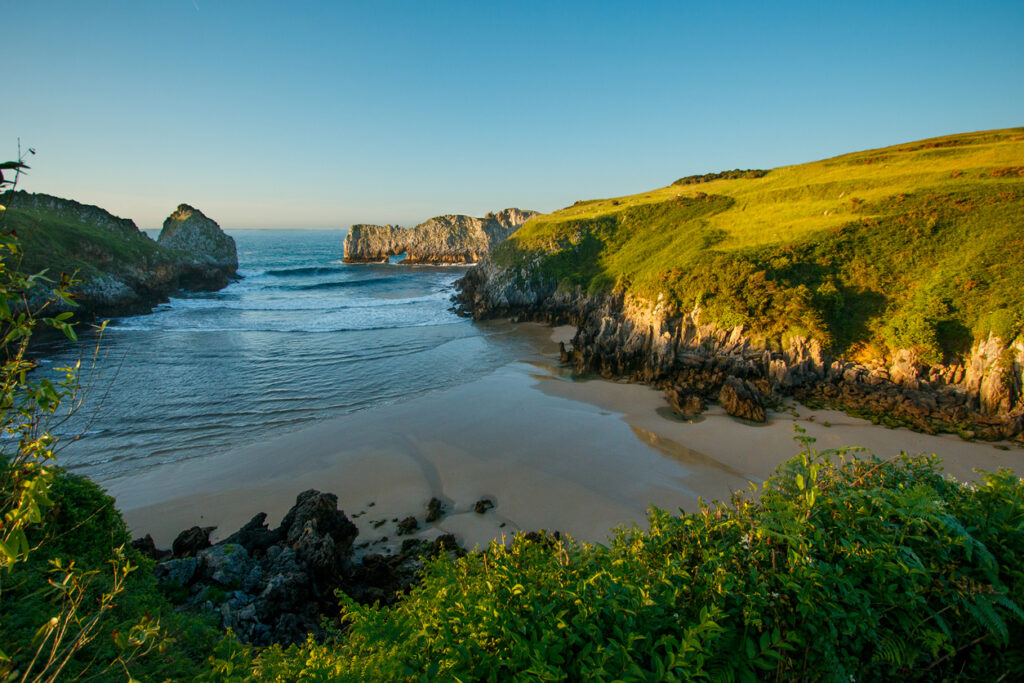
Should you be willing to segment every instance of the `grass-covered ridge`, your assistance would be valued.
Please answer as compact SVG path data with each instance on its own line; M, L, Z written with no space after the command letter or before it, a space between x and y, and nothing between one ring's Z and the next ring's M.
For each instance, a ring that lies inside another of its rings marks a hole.
M147 269L172 262L172 257L153 240L139 230L131 221L117 218L98 208L66 200L54 199L48 202L45 196L17 192L4 195L2 203L7 205L4 220L4 230L16 232L21 243L23 256L19 267L23 272L32 273L47 270L50 278L64 273L86 279L108 272L123 272Z
M838 353L877 358L897 348L915 347L932 363L966 351L972 339L994 332L1008 342L1021 335L1024 300L1024 128L943 137L767 171L734 171L700 177L701 182L675 184L635 196L589 201L532 219L492 254L498 266L518 267L528 264L532 276L597 293L617 287L653 299L660 293L679 311L701 305L708 319L725 326L744 324L752 335L782 344L788 334L812 334Z

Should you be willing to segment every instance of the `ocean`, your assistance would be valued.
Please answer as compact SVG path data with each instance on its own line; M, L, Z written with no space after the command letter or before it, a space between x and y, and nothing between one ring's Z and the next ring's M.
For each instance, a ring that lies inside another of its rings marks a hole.
M153 313L111 320L101 336L85 333L80 344L60 343L47 349L45 363L54 369L83 359L81 403L68 420L54 427L59 438L58 463L101 482L167 463L210 455L238 444L256 443L319 420L405 400L474 380L519 357L527 342L517 335L461 318L450 310L454 284L466 267L405 266L396 264L351 265L341 262L344 230L228 230L237 243L241 279L218 292L186 295L159 306Z

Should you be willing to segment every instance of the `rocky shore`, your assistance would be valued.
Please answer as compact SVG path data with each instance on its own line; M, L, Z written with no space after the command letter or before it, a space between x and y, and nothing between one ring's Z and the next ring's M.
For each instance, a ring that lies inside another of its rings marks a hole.
M701 310L673 311L660 300L652 302L618 292L591 295L541 282L526 269L502 269L487 261L473 268L457 284L457 312L479 319L500 317L574 325L578 328L570 346L563 349L562 360L582 372L595 372L607 377L648 383L664 390L669 403L682 415L699 414L708 400L720 403L731 415L754 421L765 421L765 408L779 405L784 396L792 396L804 402L826 404L894 426L906 426L929 433L954 432L967 438L1024 440L1024 344L1009 345L993 335L976 341L967 356L947 365L924 365L912 350L899 350L889 362L878 360L867 365L829 356L816 340L794 336L783 349L747 337L742 326L726 329L702 321Z
M147 313L178 291L213 291L224 287L237 276L238 261L234 240L223 232L217 223L189 205L181 204L167 219L156 242L143 232L133 221L115 216L99 207L48 195L19 191L5 195L9 223L17 230L25 251L24 269L33 272L46 269L50 277L64 273L79 280L70 290L78 306L72 309L80 320ZM41 290L29 304L40 303L49 297Z
M537 212L511 208L479 218L463 215L445 215L432 218L410 229L389 225L352 225L344 242L344 261L350 263L376 263L385 261L394 256L405 254L404 264L452 264L475 263L488 255L492 248L504 241Z
M382 540L357 544L359 529L339 507L336 495L310 489L300 494L277 528L268 528L266 513L260 512L240 529L214 545L209 538L214 527L192 527L179 533L170 550L159 550L150 535L134 540L132 546L155 561L154 574L178 607L218 614L223 628L231 628L241 640L258 645L297 643L322 632L321 618L338 614L337 590L361 604L391 604L416 583L426 560L446 552L453 558L466 554L453 534L443 534L428 540L415 537L421 521L412 515L396 521L395 534L406 537L396 552L375 551L374 546ZM427 526L443 518L447 511L440 500L433 498L426 505L422 521ZM490 499L481 499L474 504L475 513L484 515L495 506Z

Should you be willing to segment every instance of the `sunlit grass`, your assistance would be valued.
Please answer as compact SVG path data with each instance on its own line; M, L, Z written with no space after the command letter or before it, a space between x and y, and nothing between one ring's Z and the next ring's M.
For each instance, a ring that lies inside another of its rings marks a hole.
M586 201L531 220L494 254L497 262L511 267L536 260L529 254L546 253L533 275L596 292L619 285L640 295L670 294L670 303L686 309L699 302L711 319L723 324L746 324L756 336L783 337L788 333L811 333L838 348L852 351L867 344L885 348L913 345L934 360L960 351L971 334L954 334L955 344L935 330L958 328L979 336L991 331L1009 339L1019 335L1024 304L1024 271L1017 256L1005 249L1024 233L1024 127L935 138L772 170L760 178L719 179L696 184L668 186L632 196ZM889 324L900 315L906 324Z

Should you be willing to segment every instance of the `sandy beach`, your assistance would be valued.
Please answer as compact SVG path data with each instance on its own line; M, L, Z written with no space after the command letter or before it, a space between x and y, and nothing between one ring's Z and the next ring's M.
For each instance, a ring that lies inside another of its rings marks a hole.
M193 525L217 526L213 539L231 534L258 512L265 511L274 526L304 489L314 488L337 494L340 506L359 527L363 550L396 547L395 521L412 514L420 520L420 538L453 533L471 548L520 530L559 530L586 542L604 542L615 526L643 525L650 505L674 511L696 509L699 499L722 499L751 482L761 483L782 462L800 450L793 440L795 422L817 440L815 448L864 447L885 458L902 452L940 454L948 474L962 480L975 477L973 469L993 470L1004 467L1024 473L1024 449L885 428L837 412L792 405L794 412L770 412L768 424L754 425L732 418L716 405L692 423L675 418L660 392L643 385L574 379L557 364L558 341L571 338L573 329L521 323L514 332L530 338L533 351L482 379L406 401L326 420L254 446L240 447L101 482L116 499L135 536L150 533L160 546L168 546L178 532ZM448 513L436 523L422 521L431 496L443 500ZM481 498L493 500L496 508L480 516L472 508Z

